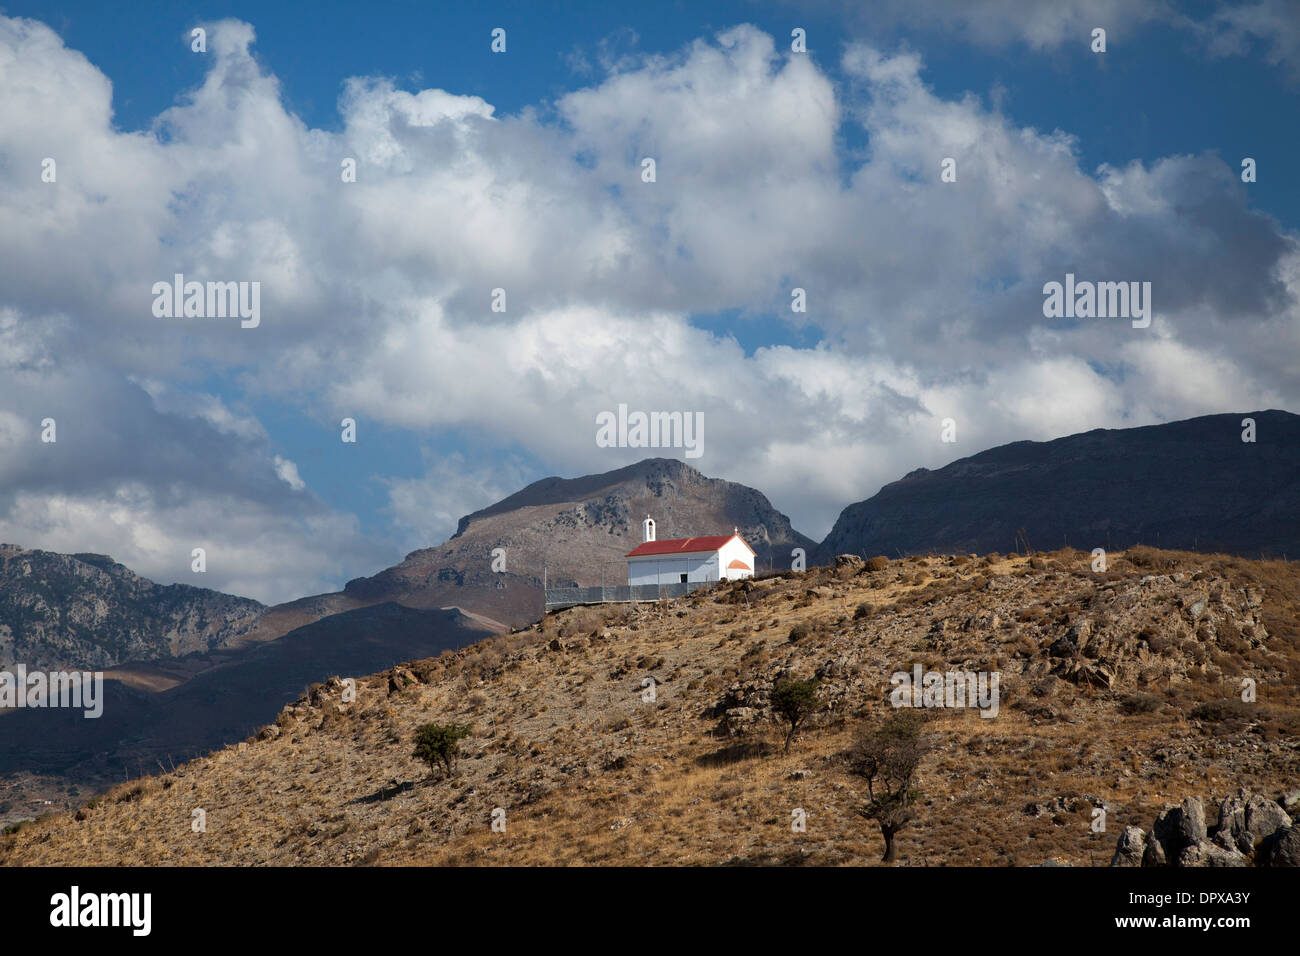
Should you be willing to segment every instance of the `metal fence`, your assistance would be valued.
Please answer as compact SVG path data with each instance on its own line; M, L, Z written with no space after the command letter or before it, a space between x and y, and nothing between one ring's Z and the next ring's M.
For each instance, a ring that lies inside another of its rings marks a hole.
M648 601L680 597L700 588L716 583L711 581L675 582L663 584L549 588L545 589L545 611L550 611L578 605Z

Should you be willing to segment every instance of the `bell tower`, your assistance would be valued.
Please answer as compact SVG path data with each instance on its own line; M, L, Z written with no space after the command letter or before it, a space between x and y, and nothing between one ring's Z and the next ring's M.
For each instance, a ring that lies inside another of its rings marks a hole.
M643 542L652 542L656 540L655 521L647 515L643 523Z

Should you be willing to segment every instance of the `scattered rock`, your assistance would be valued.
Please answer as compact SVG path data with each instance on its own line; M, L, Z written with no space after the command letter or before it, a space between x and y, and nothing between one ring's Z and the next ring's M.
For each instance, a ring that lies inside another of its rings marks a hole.
M620 753L606 754L601 765L603 770L610 771L615 771L624 769L627 765L627 758L626 754Z
M851 554L841 554L836 557L834 567L836 577L843 579L859 574L865 569L866 563L860 556Z
M1060 637L1051 644L1048 649L1049 654L1054 657L1067 658L1075 656L1078 651L1078 643L1071 633L1068 633Z
M389 673L387 691L390 696L400 692L408 687L419 683L418 679L410 669L398 666L392 669Z

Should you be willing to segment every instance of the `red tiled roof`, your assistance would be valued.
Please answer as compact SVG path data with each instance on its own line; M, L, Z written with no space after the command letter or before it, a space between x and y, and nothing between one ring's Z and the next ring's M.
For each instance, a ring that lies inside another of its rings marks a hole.
M645 542L626 554L626 557L667 554L679 554L717 551L737 535L727 535L707 536Z
M728 570L744 570L751 571L752 569L748 564L738 559L733 559L728 566Z

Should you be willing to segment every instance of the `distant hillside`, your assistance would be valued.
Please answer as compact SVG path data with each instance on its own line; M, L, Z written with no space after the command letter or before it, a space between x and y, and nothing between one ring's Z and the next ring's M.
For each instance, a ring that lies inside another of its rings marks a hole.
M86 720L78 710L24 709L0 713L0 807L9 802L8 814L0 809L0 820L23 816L23 802L71 787L99 788L115 780L216 749L246 737L274 717L281 707L311 684L335 675L360 677L404 660L464 647L492 631L456 611L417 610L386 603L330 616L292 631L277 640L185 659L195 673L175 686L155 693L111 677L105 681L103 715ZM33 778L45 785L28 786Z
M954 551L982 553L1015 551L1019 528L1033 549L1061 547L1121 549L1133 544L1251 556L1300 556L1300 416L1280 410L1206 416L1162 425L1116 430L1100 429L1047 442L1018 442L987 450L934 471L921 468L884 487L876 496L845 508L817 553L822 561L844 552L869 556ZM1243 443L1241 421L1248 416L1256 421L1256 442Z
M455 605L518 627L541 617L543 572L552 586L568 583L600 584L603 571L609 583L627 583L625 554L641 541L641 520L648 514L656 520L659 539L739 531L757 552L760 569L789 567L791 549L802 546L810 555L816 543L796 531L761 492L740 484L707 477L688 465L672 459L648 459L616 471L573 479L545 478L461 520L456 534L442 546L414 551L400 564L373 576L350 581L341 596L352 601L388 600L414 607ZM492 554L495 548L505 548L506 574L492 571Z
M56 553L0 544L0 668L21 662L30 669L105 668L130 660L158 660L225 647L252 631L265 607L256 601L188 585L160 585L136 574L106 555Z

